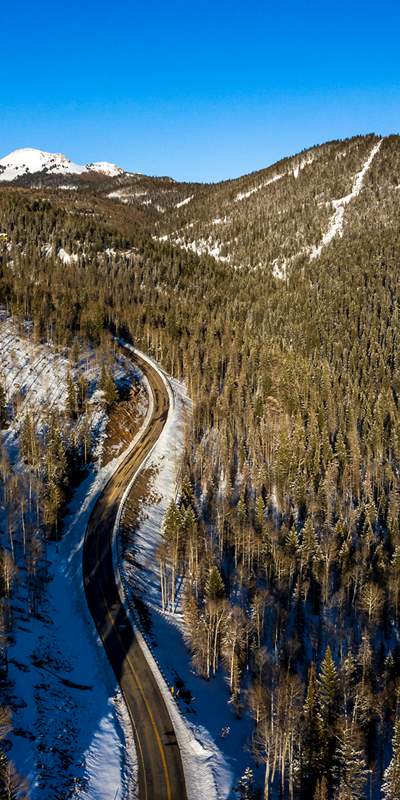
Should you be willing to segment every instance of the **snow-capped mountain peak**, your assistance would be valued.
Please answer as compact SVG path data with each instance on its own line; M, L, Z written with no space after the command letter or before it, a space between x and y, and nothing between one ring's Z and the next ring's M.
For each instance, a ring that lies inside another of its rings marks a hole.
M86 167L76 164L64 155L57 153L50 153L33 148L22 148L14 151L0 160L0 181L12 181L28 174L32 174L45 171L50 174L62 175L71 174L81 174L88 171Z
M106 162L99 162L82 165L75 163L62 153L51 153L33 148L21 148L12 152L0 160L0 181L7 182L32 174L44 172L50 175L79 175L90 172L97 172L112 177L123 174L123 170L116 165Z

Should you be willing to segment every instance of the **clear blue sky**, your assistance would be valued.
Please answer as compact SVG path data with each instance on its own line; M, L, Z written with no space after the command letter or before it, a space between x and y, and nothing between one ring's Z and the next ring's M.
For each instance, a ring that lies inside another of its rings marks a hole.
M210 180L231 177L265 166L283 156L328 139L373 131L385 133L400 131L400 0L297 1L215 0L74 0L62 1L4 0L1 11L0 78L0 155L23 145L64 152L77 161L110 160L128 169L185 179Z

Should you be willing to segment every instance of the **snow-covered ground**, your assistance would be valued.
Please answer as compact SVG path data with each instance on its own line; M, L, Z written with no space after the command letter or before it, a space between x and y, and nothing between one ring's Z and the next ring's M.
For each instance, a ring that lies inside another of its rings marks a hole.
M159 676L162 685L181 689L176 702L169 698L175 709L172 713L185 771L189 800L203 798L219 800L234 797L234 787L248 765L253 764L248 748L252 722L246 717L238 719L229 702L229 693L221 670L214 680L207 682L197 676L191 667L190 656L183 640L183 620L180 602L175 614L162 612L157 552L162 540L162 523L165 512L172 499L176 499L179 483L179 473L185 429L191 410L190 402L183 385L175 380L170 380L174 401L164 430L146 466L150 479L148 497L141 506L140 520L123 554L120 547L119 555L122 580L127 598L139 597L146 604L149 615L149 625L146 629L146 641L164 679ZM122 527L124 524L124 512L122 512Z
M358 197L363 187L365 176L381 146L383 140L381 139L375 144L370 153L362 168L355 176L353 182L352 191L347 195L339 199L332 201L334 212L331 218L327 229L319 245L313 247L310 255L311 259L315 259L319 257L323 249L337 236L342 236L343 232L344 217L346 206Z
M86 606L81 566L84 531L92 507L109 476L124 457L124 453L100 470L101 434L97 459L74 494L68 510L63 537L59 543L47 542L41 564L48 578L37 618L28 612L27 586L22 573L17 581L12 600L14 623L9 650L9 683L6 700L12 706L14 731L10 737L10 756L20 773L28 777L32 800L44 800L51 797L78 798L85 800L131 800L136 796L136 755L124 704ZM156 552L160 540L163 516L170 500L176 496L186 422L190 413L190 402L182 385L172 380L174 402L163 434L146 466L151 472L151 490L142 510L140 525L134 539L136 568L123 562L124 585L145 597L151 617L151 629L146 636L151 663L160 666L159 680L167 702L172 706L172 716L181 748L190 800L205 796L209 800L233 797L233 788L251 760L247 745L252 726L248 718L238 719L229 703L229 695L222 672L210 684L194 675L182 636L183 620L179 602L176 614L162 613ZM66 357L49 346L37 345L17 331L8 317L4 314L0 322L0 354L3 374L10 403L22 391L22 404L9 431L2 435L18 470L17 430L22 415L28 407L34 412L38 427L49 403L62 410L65 399L65 380L69 365ZM181 687L179 699L172 701L168 687ZM99 368L88 359L86 366L89 371Z
M91 171L97 172L106 176L111 177L115 177L124 174L124 170L116 164L104 161L100 162L93 162L86 165L87 169Z
M202 237L195 240L189 241L182 237L175 234L166 234L159 237L153 237L161 241L169 241L173 244L185 250L201 255L207 254L219 261L229 263L231 259L230 255L226 256L221 255L221 251L223 246L230 243L227 242L223 243L216 241L210 236L207 238Z
M54 797L78 797L84 800L111 800L135 797L136 754L120 693L87 609L82 582L82 548L85 528L93 503L116 465L112 461L105 469L97 471L93 469L76 493L71 505L66 531L60 544L48 543L46 555L49 582L38 619L27 614L24 586L19 584L14 602L15 642L9 649L11 693L14 730L10 755L20 773L28 778L31 800L47 800Z
M80 354L80 359L78 365L72 365L68 359L66 352L59 350L48 344L38 344L34 342L30 325L20 331L5 311L0 310L0 379L5 387L7 403L15 409L12 423L5 436L6 445L13 439L25 415L29 411L38 423L48 416L50 411L55 410L59 412L65 412L67 375L69 371L74 382L83 374L89 386L89 394L88 413L92 430L97 442L105 427L107 420L102 401L102 394L96 390L100 369L101 355L99 359L94 351L88 350ZM126 379L131 382L136 372L131 363L125 359L116 356L112 369L114 378L117 382Z
M68 369L76 379L78 370L89 380L89 414L91 429L97 443L94 462L72 497L60 543L46 542L39 564L44 586L37 616L29 613L27 584L25 566L22 559L11 599L13 624L10 636L8 681L1 698L12 709L13 731L9 738L11 746L9 754L20 774L28 778L31 800L78 797L88 800L130 800L135 796L136 759L130 724L113 674L86 607L81 566L84 531L93 503L112 472L124 457L124 453L100 469L100 465L107 418L101 404L101 394L96 388L100 367L95 355L87 351L74 371L65 355L49 345L35 344L28 335L30 329L20 333L5 312L0 314L0 376L6 388L7 398L15 413L10 428L2 433L2 443L6 448L14 471L23 474L24 468L18 459L18 429L27 410L31 413L39 430L50 408L64 410ZM127 359L117 358L113 369L115 378L131 380L136 373ZM0 507L0 529L6 530L6 509Z

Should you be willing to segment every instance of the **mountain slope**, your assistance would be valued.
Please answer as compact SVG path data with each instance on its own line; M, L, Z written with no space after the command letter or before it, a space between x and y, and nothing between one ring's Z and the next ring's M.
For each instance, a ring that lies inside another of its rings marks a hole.
M365 194L371 199L372 170L386 170L385 161L393 159L396 171L400 150L400 137L389 137L382 140L372 135L318 146L263 170L235 180L211 186L165 216L160 225L160 237L186 249L199 253L207 253L238 268L261 267L269 270L278 278L286 277L293 265L301 265L311 257L318 257L324 248L337 236L341 237L350 227ZM396 204L398 199L395 187L387 188Z
M13 185L51 190L61 197L64 206L72 205L81 215L90 206L90 212L121 223L125 227L135 223L144 226L154 239L197 254L209 256L234 268L263 270L277 279L286 279L293 269L330 252L339 239L349 236L362 208L366 211L364 197L368 200L369 215L373 225L375 214L380 214L380 203L385 202L389 218L399 209L398 174L400 154L400 137L394 136L383 139L370 135L319 145L260 171L218 184L179 183L169 178L125 173L115 165L100 161L81 167L63 156L32 150L17 151L0 161L0 181L12 180Z
M86 339L103 348L107 331L130 340L154 356L175 377L184 378L193 403L193 416L185 432L187 447L181 463L184 478L177 509L172 508L157 568L165 580L161 601L172 618L180 586L185 640L193 657L193 669L207 678L208 703L225 669L227 729L235 711L249 723L259 759L276 758L276 769L257 771L266 778L265 796L284 795L309 800L327 775L329 798L337 794L336 767L343 762L342 734L354 736L353 750L369 778L353 797L379 799L398 707L400 604L400 284L400 137L367 136L322 145L243 178L214 185L183 184L137 175L111 177L92 174L59 177L62 186L73 180L76 192L58 188L55 176L41 177L41 189L13 183L0 188L0 302L22 323L32 320L32 337L77 350ZM189 699L189 713L196 713L197 692L189 679L176 703ZM311 718L315 722L314 758L311 764L305 739ZM334 692L328 717L323 684L329 671ZM136 566L137 528L132 525L132 557ZM233 733L229 738L233 759L238 745ZM323 744L329 733L331 750ZM143 620L148 623L144 596ZM217 634L216 612L222 623Z

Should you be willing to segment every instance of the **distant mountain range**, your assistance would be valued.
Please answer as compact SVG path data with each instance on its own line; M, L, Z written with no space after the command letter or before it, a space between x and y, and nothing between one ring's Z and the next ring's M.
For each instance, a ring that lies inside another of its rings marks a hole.
M46 189L57 194L65 205L69 199L89 207L88 213L93 213L93 203L106 218L119 219L124 226L133 222L146 230L153 240L170 243L178 248L223 262L235 269L254 269L260 267L269 270L278 281L286 280L294 269L300 269L307 262L323 258L344 240L350 240L362 224L387 226L400 209L400 137L396 135L383 137L372 134L316 145L266 168L234 179L212 184L178 182L168 177L155 177L126 172L119 166L105 162L78 165L65 156L28 148L14 151L0 161L0 185L36 190Z
M50 175L80 175L90 172L94 172L109 177L113 177L123 174L124 170L116 165L108 162L97 162L84 165L78 165L61 153L51 153L32 148L21 148L12 152L0 160L0 181L7 182L12 182L20 178L41 173L46 173Z

